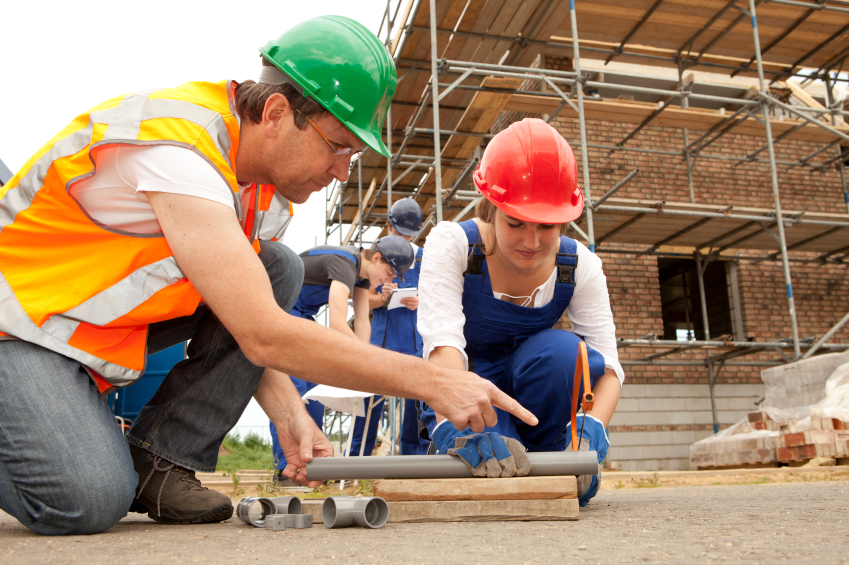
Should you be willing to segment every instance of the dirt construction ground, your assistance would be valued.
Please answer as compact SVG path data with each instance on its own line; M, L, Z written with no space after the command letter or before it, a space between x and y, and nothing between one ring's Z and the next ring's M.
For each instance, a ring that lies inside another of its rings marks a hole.
M235 517L224 523L192 526L162 526L139 514L132 514L102 535L45 538L31 532L0 511L0 563L140 564L145 563L418 563L431 564L510 563L687 563L691 562L802 563L828 564L849 562L849 481L836 476L808 477L812 480L767 482L746 475L735 484L712 484L705 486L665 486L662 474L643 488L610 488L601 491L575 522L501 522L390 524L379 530L353 528L330 530L320 524L310 529L273 532L247 526ZM614 472L605 477L606 486L619 484Z

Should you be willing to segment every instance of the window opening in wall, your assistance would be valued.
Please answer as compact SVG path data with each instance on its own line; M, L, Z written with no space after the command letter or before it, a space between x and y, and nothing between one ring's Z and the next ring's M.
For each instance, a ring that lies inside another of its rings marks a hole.
M687 259L659 258L658 263L662 315L664 331L663 339L680 341L699 340L705 339L696 265L695 260ZM732 308L729 298L728 278L725 261L712 261L705 270L704 282L710 334L712 339L733 333Z

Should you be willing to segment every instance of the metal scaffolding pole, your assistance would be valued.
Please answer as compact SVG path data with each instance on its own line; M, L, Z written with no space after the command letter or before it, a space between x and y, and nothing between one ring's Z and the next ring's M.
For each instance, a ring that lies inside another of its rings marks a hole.
M357 222L358 220L358 235L357 239L359 243L360 247L362 247L363 206L362 195L362 161L360 158L357 162L358 166L358 208L359 212Z
M585 212L587 217L587 230L589 250L594 253L596 247L594 234L593 211L591 205L592 199L588 158L588 151L586 125L584 110L583 79L581 72L577 22L575 5L574 0L570 0L570 20L573 49L573 71L577 74L574 87L577 96L577 100L580 134L582 167L583 171Z
M703 266L702 254L698 251L695 251L695 256L697 272L697 278L699 290L702 316L704 337L702 338L706 341L710 341L710 335L708 313L706 301L706 295L703 276L709 262L705 261Z
M761 97L760 98L770 163L770 172L778 231L789 309L794 350L794 359L799 359L801 355L799 343L798 327L794 299L792 289L792 282L788 258L784 226L782 217L777 172L769 112L769 102L765 96L768 91L765 82L755 6L755 0L748 0L751 20Z
M387 123L387 141L386 143L387 149L390 155L387 159L387 210L391 209L392 203L392 186L393 188L392 175L393 162L392 151L392 120L391 103L387 110L386 125ZM375 196L375 201L377 200L377 196Z
M433 112L433 126L435 187L436 201L436 223L443 221L442 198L442 175L440 155L441 151L440 128L439 103L438 69L436 7L436 0L430 0L430 26L431 48L431 89Z

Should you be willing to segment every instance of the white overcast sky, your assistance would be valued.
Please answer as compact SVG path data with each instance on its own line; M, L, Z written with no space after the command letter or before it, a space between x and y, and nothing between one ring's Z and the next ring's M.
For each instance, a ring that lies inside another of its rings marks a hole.
M0 108L4 108L0 131L0 158L14 174L38 149L80 113L116 95L154 87L173 87L192 80L255 79L261 70L257 48L299 22L321 15L338 14L354 18L376 33L386 4L384 0L261 1L257 0L224 1L150 0L133 2L96 0L63 1L0 0ZM306 204L296 207L294 220L287 232L286 243L299 252L324 241L322 217L324 210L323 193L317 193Z

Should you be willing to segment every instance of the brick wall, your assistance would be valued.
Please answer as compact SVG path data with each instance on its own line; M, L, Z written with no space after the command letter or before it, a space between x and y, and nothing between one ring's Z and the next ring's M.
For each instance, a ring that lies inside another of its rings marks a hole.
M626 381L619 407L610 428L612 446L608 461L628 470L674 469L688 467L688 444L713 434L707 370L704 366L625 366ZM610 244L598 251L604 265L618 337L636 338L651 333L662 336L663 329L657 259L616 252L627 249L628 245ZM631 152L589 149L592 195L598 197L636 167L641 173L617 193L617 197L689 202L686 166L682 158ZM791 334L782 263L738 261L738 277L745 337L760 341L783 339ZM849 310L849 271L846 266L791 263L800 337L821 336ZM726 206L774 208L769 164L753 163L737 166L732 161L699 159L693 172L695 202ZM835 170L814 173L807 168L780 166L778 178L783 209L846 214L839 177ZM755 409L753 401L763 393L759 367L725 367L716 379L720 427L728 426ZM680 152L684 145L683 130L649 125L627 145ZM712 144L705 153L739 157L761 149L765 139L731 134ZM587 120L588 142L615 145L630 132L636 125L593 120ZM821 145L798 141L783 141L775 146L778 161L795 161L819 149ZM559 117L551 122L573 146L581 164L578 119ZM620 349L620 360L637 359L656 350ZM569 60L545 57L546 68L572 70ZM832 339L849 343L849 324ZM704 359L705 354L693 352L676 358L695 361ZM526 116L516 114L502 117L503 125ZM812 258L817 254L790 252L793 258ZM775 352L743 360L776 359ZM811 161L832 157L836 151L828 151ZM691 142L703 133L690 131ZM745 255L765 255L758 251L745 251ZM765 150L758 157L768 158Z

